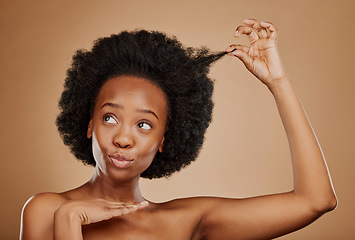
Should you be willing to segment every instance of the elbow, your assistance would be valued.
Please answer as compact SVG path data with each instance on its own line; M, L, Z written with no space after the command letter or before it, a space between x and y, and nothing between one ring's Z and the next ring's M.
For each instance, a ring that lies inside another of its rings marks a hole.
M325 208L326 210L326 212L332 211L332 210L336 209L338 205L338 201L336 196L334 194L333 197L328 201L327 208Z
M307 212L312 213L312 215L316 215L318 217L337 208L338 204L338 201L334 191L330 191L326 193L321 194L318 192L313 192L310 194L303 194L299 195L299 191L297 194L294 190L293 194L294 193L300 197L299 199L302 199L303 204Z
M316 212L321 215L325 213L329 212L337 208L338 204L338 202L337 198L335 194L331 194L331 196L325 197L313 203L312 206L313 211Z

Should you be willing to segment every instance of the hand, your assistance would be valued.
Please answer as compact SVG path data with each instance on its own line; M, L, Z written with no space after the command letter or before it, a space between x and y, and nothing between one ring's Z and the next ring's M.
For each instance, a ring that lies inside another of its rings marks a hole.
M238 27L235 34L235 37L239 37L243 34L248 35L250 42L250 47L234 44L227 49L228 55L236 56L244 63L248 70L269 87L273 83L286 77L287 76L282 65L278 52L276 44L277 40L277 30L271 23L265 22L261 22L251 19L247 19L242 22L246 25Z
M112 202L102 199L94 199L96 200L80 201L70 201L65 203L58 208L57 213L58 211L62 212L59 215L73 216L81 221L81 225L85 225L110 219L119 216L131 213L137 210L148 206L148 202L145 201L140 203L136 203L128 204L117 202Z

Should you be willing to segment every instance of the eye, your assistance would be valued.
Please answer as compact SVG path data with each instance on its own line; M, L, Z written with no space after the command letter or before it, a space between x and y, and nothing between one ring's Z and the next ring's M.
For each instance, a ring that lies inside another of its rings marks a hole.
M117 120L111 115L104 115L103 118L104 122L111 124L116 124L117 122Z
M144 122L140 122L139 124L138 122L138 127L145 130L148 130L152 128L148 123Z

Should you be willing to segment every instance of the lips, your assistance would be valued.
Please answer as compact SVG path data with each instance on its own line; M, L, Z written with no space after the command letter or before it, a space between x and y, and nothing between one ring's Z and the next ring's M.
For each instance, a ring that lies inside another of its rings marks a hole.
M115 167L120 168L126 168L130 166L133 162L134 160L129 157L128 156L123 154L116 153L108 156L111 162Z

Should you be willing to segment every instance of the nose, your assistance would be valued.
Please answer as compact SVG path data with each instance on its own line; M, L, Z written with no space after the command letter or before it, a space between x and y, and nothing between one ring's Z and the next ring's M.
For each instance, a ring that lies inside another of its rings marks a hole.
M121 148L128 148L132 146L133 144L133 140L131 130L126 126L121 126L114 137L113 142L114 145Z

